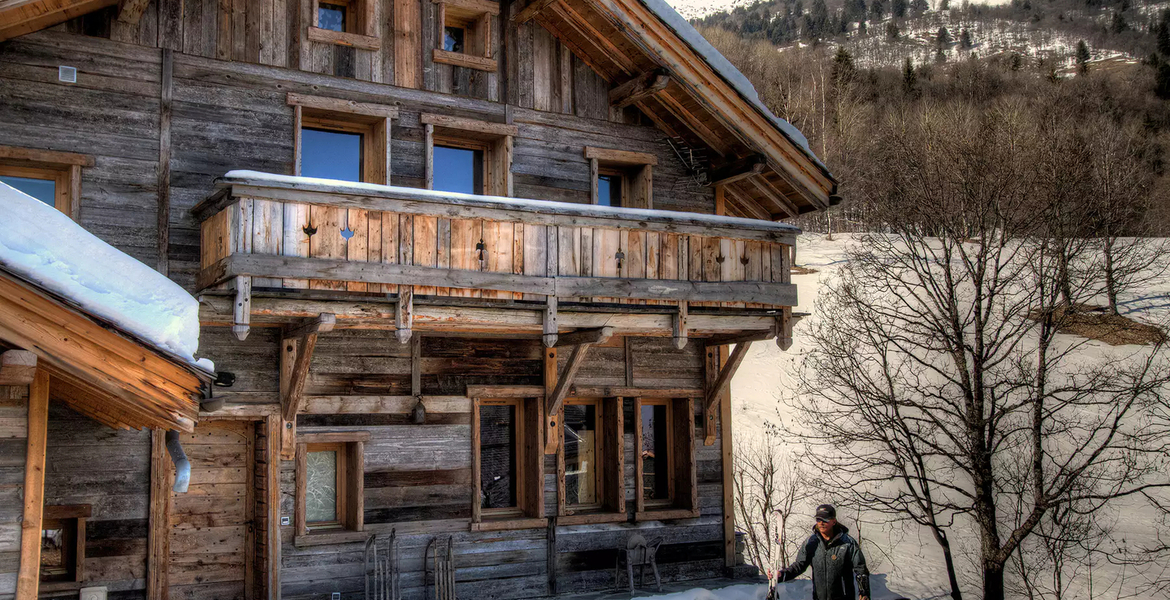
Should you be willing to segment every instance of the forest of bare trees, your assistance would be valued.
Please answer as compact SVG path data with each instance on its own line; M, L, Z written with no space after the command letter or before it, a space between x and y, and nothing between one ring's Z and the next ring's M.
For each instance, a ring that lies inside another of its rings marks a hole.
M1067 598L1069 581L1100 560L1170 562L1170 546L1105 550L1111 532L1105 515L1121 501L1144 503L1169 515L1170 360L1164 323L1138 324L1119 316L1118 304L1164 273L1170 254L1161 236L1170 235L1170 196L1165 171L1170 129L1170 106L1156 95L1154 69L1142 67L1063 78L1005 57L898 69L858 69L847 53L823 47L776 49L770 44L711 28L703 33L752 79L768 106L800 127L840 181L844 205L801 222L806 231L855 232L847 263L821 291L815 325L802 331L811 348L800 368L801 387L786 407L801 426L787 433L823 466L817 487L886 518L929 531L946 565L952 598ZM767 501L778 510L798 491L779 483L795 458L755 448L741 454L737 483L743 491L768 489ZM964 581L956 566L955 527L972 527L978 582ZM1084 352L1090 340L1137 333L1123 359ZM736 518L760 525L762 507L742 492ZM764 533L778 538L774 523Z

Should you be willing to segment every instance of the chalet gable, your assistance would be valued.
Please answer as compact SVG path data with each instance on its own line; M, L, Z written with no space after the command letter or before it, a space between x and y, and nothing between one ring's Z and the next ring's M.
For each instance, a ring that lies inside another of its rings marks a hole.
M536 101L532 108L555 111L585 100L564 81L573 75L564 55L553 65L530 49L541 44L528 27L537 25L600 77L609 93L600 99L609 115L635 109L668 136L701 183L721 186L726 214L774 221L829 207L836 182L797 130L764 107L750 83L663 0L534 0L496 3L484 0L361 0L353 3L353 32L338 33L319 26L316 0L298 3L275 0L268 11L254 16L251 3L242 11L223 12L223 4L206 0L124 0L116 5L110 0L0 0L0 41L55 25L101 10L109 37L133 42L156 41L159 47L222 59L329 71L333 74L524 105L525 74L535 89L550 88L549 98L561 97L559 108ZM457 53L450 50L444 37L452 26L461 33Z

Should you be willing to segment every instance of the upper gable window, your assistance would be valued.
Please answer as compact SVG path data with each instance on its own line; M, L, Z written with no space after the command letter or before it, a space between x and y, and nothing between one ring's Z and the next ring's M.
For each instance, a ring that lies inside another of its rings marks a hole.
M75 220L79 217L81 168L94 165L92 157L80 154L4 146L0 146L0 181L61 211Z
M437 48L433 51L433 62L492 72L497 71L497 62L493 57L495 48L492 23L499 13L499 3L486 0L442 0L438 2L439 20L443 32Z
M312 22L308 29L307 36L310 41L349 46L367 50L378 50L381 46L378 7L379 3L375 0L312 0Z
M657 164L657 157L652 154L604 148L586 147L584 154L590 163L592 185L591 190L591 200L592 204L638 208L652 208L652 167Z
M295 175L367 183L388 184L390 159L389 140L392 119L397 118L397 108L390 106L355 102L334 98L312 96L290 93L286 102L294 107L295 147Z

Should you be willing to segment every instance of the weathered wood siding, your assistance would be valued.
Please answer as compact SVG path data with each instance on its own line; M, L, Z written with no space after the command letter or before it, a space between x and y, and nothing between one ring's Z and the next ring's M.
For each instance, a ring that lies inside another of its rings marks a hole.
M145 583L148 546L150 487L150 431L114 430L73 411L58 401L52 401L49 408L45 487L45 506L89 504L92 512L86 523L85 585L108 586L111 598L130 599L146 598ZM41 598L77 598L76 589L57 592L41 591Z
M9 600L15 596L20 559L21 537L21 523L23 516L23 494L28 430L27 419L29 386L0 386L0 599Z

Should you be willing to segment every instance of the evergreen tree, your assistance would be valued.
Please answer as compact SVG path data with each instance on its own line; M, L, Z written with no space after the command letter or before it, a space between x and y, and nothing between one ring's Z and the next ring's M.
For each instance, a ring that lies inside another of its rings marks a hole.
M949 31L945 26L939 28L936 37L936 43L940 51L950 45L952 41Z
M910 9L913 15L920 15L924 13L929 9L929 5L927 0L911 0Z
M879 21L883 19L885 14L886 8L885 0L871 0L869 7L871 17L875 20Z
M971 49L973 45L972 37L968 29L964 28L961 31L959 40L960 48L967 50Z
M949 10L949 0L940 0L938 6L938 10L941 12Z
M853 58L850 52L843 46L839 46L833 60L831 71L831 75L835 86L839 87L850 82L854 79L856 72Z
M1157 26L1156 34L1157 44L1157 52L1164 57L1170 56L1170 25L1167 21L1165 14Z
M1089 70L1088 60L1089 61L1091 57L1089 49L1084 40L1079 40L1076 50L1075 57L1078 75L1084 76L1088 74Z
M1010 57L1010 67L1011 71L1016 72L1020 71L1023 65L1023 61L1022 57L1019 53L1013 52Z
M893 41L897 41L900 36L900 30L898 26L895 22L891 21L886 24L886 35L888 40Z
M892 10L894 18L905 18L908 6L907 4L907 0L892 0Z
M911 59L908 56L905 60L903 72L903 82L904 90L907 95L914 95L917 91L917 74L913 66Z
M1112 17L1111 30L1113 34L1120 34L1128 29L1128 24L1123 15L1119 12L1115 12Z
M940 47L936 52L935 57L935 61L938 63L942 63L946 62L946 55L944 49Z
M858 36L867 36L867 24L865 20L860 20L858 28Z
M1164 100L1170 100L1170 64L1155 55L1156 64L1155 69L1155 94L1160 98Z

